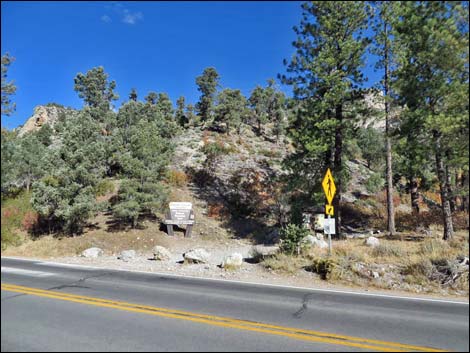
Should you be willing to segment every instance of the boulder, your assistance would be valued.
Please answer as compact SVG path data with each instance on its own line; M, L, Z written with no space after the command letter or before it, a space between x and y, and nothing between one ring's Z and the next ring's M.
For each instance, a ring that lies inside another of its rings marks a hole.
M328 243L322 239L320 239L317 237L311 235L307 235L303 240L303 241L307 246L316 247L321 249L326 248L328 248Z
M201 248L197 248L189 251L183 254L184 260L185 258L185 262L192 263L207 263L209 260L210 255L205 249Z
M375 237L369 237L365 240L364 244L370 247L375 247L379 245L380 243L379 239Z
M83 251L81 254L82 257L91 258L96 258L103 255L104 251L100 248L94 247L90 248L89 248Z
M239 267L242 265L243 261L243 256L239 253L234 253L230 255L225 257L222 262L221 267L224 268L228 268Z
M135 250L124 250L119 254L118 259L120 259L126 262L130 260L135 258L136 254Z
M155 246L153 249L154 260L161 261L166 261L171 259L171 254L169 250L162 246Z

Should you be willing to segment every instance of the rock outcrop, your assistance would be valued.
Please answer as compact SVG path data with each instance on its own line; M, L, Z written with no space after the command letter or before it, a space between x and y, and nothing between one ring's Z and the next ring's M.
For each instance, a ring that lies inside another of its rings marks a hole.
M18 136L22 136L29 132L37 131L43 126L48 123L52 128L59 119L62 114L70 114L76 111L75 110L57 105L51 105L39 106L35 106L33 114L19 130Z

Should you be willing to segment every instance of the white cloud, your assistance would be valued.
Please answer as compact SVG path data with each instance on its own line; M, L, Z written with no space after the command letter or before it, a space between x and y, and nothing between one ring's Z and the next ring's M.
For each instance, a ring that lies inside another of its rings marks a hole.
M112 12L115 16L119 17L120 21L126 24L133 25L137 23L138 21L143 20L143 15L141 11L131 11L123 6L125 5L118 2L110 2L110 4L105 6L105 9ZM101 21L108 23L112 21L111 16L105 15L101 17Z
M138 21L143 19L143 15L140 11L138 12L131 13L129 10L125 9L124 9L123 13L124 17L122 18L122 22L133 25L134 24Z
M107 15L103 15L101 18L102 21L106 23L108 23L112 22L112 19Z

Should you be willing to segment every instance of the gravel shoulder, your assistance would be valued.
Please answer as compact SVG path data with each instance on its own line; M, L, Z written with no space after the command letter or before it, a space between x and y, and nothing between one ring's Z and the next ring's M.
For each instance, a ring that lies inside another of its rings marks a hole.
M184 263L183 253L191 249L202 247L201 241L189 241L185 240L171 249L172 257L165 261L157 261L153 259L153 253L149 251L137 251L135 258L124 261L118 258L118 254L106 254L93 259L79 256L55 257L57 258L20 257L24 259L45 261L66 264L82 265L108 269L135 271L199 278L238 281L242 282L269 285L289 286L302 288L351 292L395 296L448 300L454 300L468 302L468 297L464 297L450 294L442 295L438 293L413 293L408 291L392 290L383 290L373 287L366 287L350 286L327 282L314 273L305 271L299 271L294 274L280 273L266 268L259 264L248 262L254 246L245 241L233 241L224 249L206 244L205 248L211 255L208 263L202 264L192 264ZM242 254L244 261L240 268L228 270L221 268L220 264L225 257L235 252ZM273 251L275 247L267 247L259 245L256 250L267 252Z

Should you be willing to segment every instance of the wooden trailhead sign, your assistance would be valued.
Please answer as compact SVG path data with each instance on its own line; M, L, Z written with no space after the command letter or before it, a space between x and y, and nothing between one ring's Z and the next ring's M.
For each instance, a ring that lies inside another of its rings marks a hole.
M331 205L333 199L335 195L336 189L336 188L333 177L329 168L328 168L322 182L322 186L327 200L328 201L328 205Z
M173 236L174 234L173 229L173 225L186 225L185 237L190 237L191 235L192 228L195 222L194 218L194 214L192 208L192 203L188 202L169 202L169 210L167 213L167 218L164 222L167 226L168 235Z

